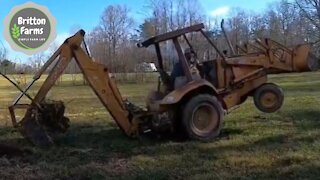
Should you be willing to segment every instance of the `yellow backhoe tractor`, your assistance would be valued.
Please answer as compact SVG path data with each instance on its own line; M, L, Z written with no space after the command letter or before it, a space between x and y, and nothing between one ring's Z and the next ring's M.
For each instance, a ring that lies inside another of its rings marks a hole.
M257 40L255 44L250 45L256 50L245 50L240 54L227 57L217 47L204 31L204 24L198 24L156 36L137 44L141 48L154 47L158 60L157 66L160 76L157 91L151 92L148 98L146 108L141 108L122 98L114 79L110 77L109 70L105 65L97 63L92 59L84 40L85 32L81 30L64 42L38 72L34 76L33 80L23 89L18 88L22 91L9 108L14 127L18 128L26 138L36 145L50 145L54 143L56 135L65 132L69 126L69 120L64 115L64 104L60 101L47 101L45 97L72 59L74 58L87 81L101 102L120 128L127 136L134 137L148 132L163 133L182 131L189 139L204 140L210 140L218 136L223 123L224 114L242 103L249 96L253 96L256 107L260 110L267 113L274 112L280 108L283 102L283 93L280 87L268 82L267 74L310 71L318 67L317 60L310 52L310 45L306 44L288 48L269 39ZM180 41L185 42L192 50L193 48L187 37L188 33L198 33L205 38L209 45L207 49L212 48L218 54L217 58L197 64L198 72L191 71L190 66L184 55ZM172 41L180 63L183 69L184 76L173 79L164 67L160 43ZM31 97L27 92L30 88L50 66L52 67L46 79L35 96ZM17 108L27 109L25 116L18 120L15 114ZM26 96L31 100L31 104L19 104L22 96Z

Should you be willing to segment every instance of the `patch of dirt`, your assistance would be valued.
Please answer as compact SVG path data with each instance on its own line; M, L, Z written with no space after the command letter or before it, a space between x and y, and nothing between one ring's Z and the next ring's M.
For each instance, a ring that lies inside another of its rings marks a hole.
M25 115L20 124L20 131L24 137L34 144L38 146L49 146L54 144L55 138L62 134L66 132L69 127L69 119L64 116L65 107L63 101L48 101L48 100L40 104L40 107L35 106L31 106L27 111Z

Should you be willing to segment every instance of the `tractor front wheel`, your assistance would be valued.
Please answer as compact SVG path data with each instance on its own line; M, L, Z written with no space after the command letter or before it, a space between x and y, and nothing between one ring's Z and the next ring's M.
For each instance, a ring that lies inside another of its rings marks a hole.
M270 83L266 83L258 88L255 92L253 97L255 106L261 111L267 113L272 113L280 109L283 103L284 97L284 95L282 89L278 86L274 84Z
M219 135L222 125L224 116L222 107L217 98L211 95L207 94L201 94L190 99L184 108L182 117L182 124L187 136L191 139L199 140L204 141L210 140L214 138Z

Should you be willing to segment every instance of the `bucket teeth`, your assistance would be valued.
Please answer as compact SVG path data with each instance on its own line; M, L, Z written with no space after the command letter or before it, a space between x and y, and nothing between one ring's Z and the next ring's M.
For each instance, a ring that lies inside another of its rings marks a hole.
M67 130L69 126L69 119L64 116L64 111L65 107L62 101L47 101L40 104L41 109L36 106L31 106L27 111L24 117L20 123L19 129L23 136L27 139L32 143L38 146L50 146L54 144L56 138Z

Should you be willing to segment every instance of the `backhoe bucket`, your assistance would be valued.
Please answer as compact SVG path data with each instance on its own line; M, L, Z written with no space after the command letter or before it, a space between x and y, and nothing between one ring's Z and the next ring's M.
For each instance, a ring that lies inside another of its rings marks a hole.
M30 106L21 122L19 124L19 129L23 136L27 139L34 144L38 146L49 146L53 144L58 136L64 133L68 129L69 125L69 119L64 116L65 107L62 101L51 101L40 104L40 108L37 106Z

